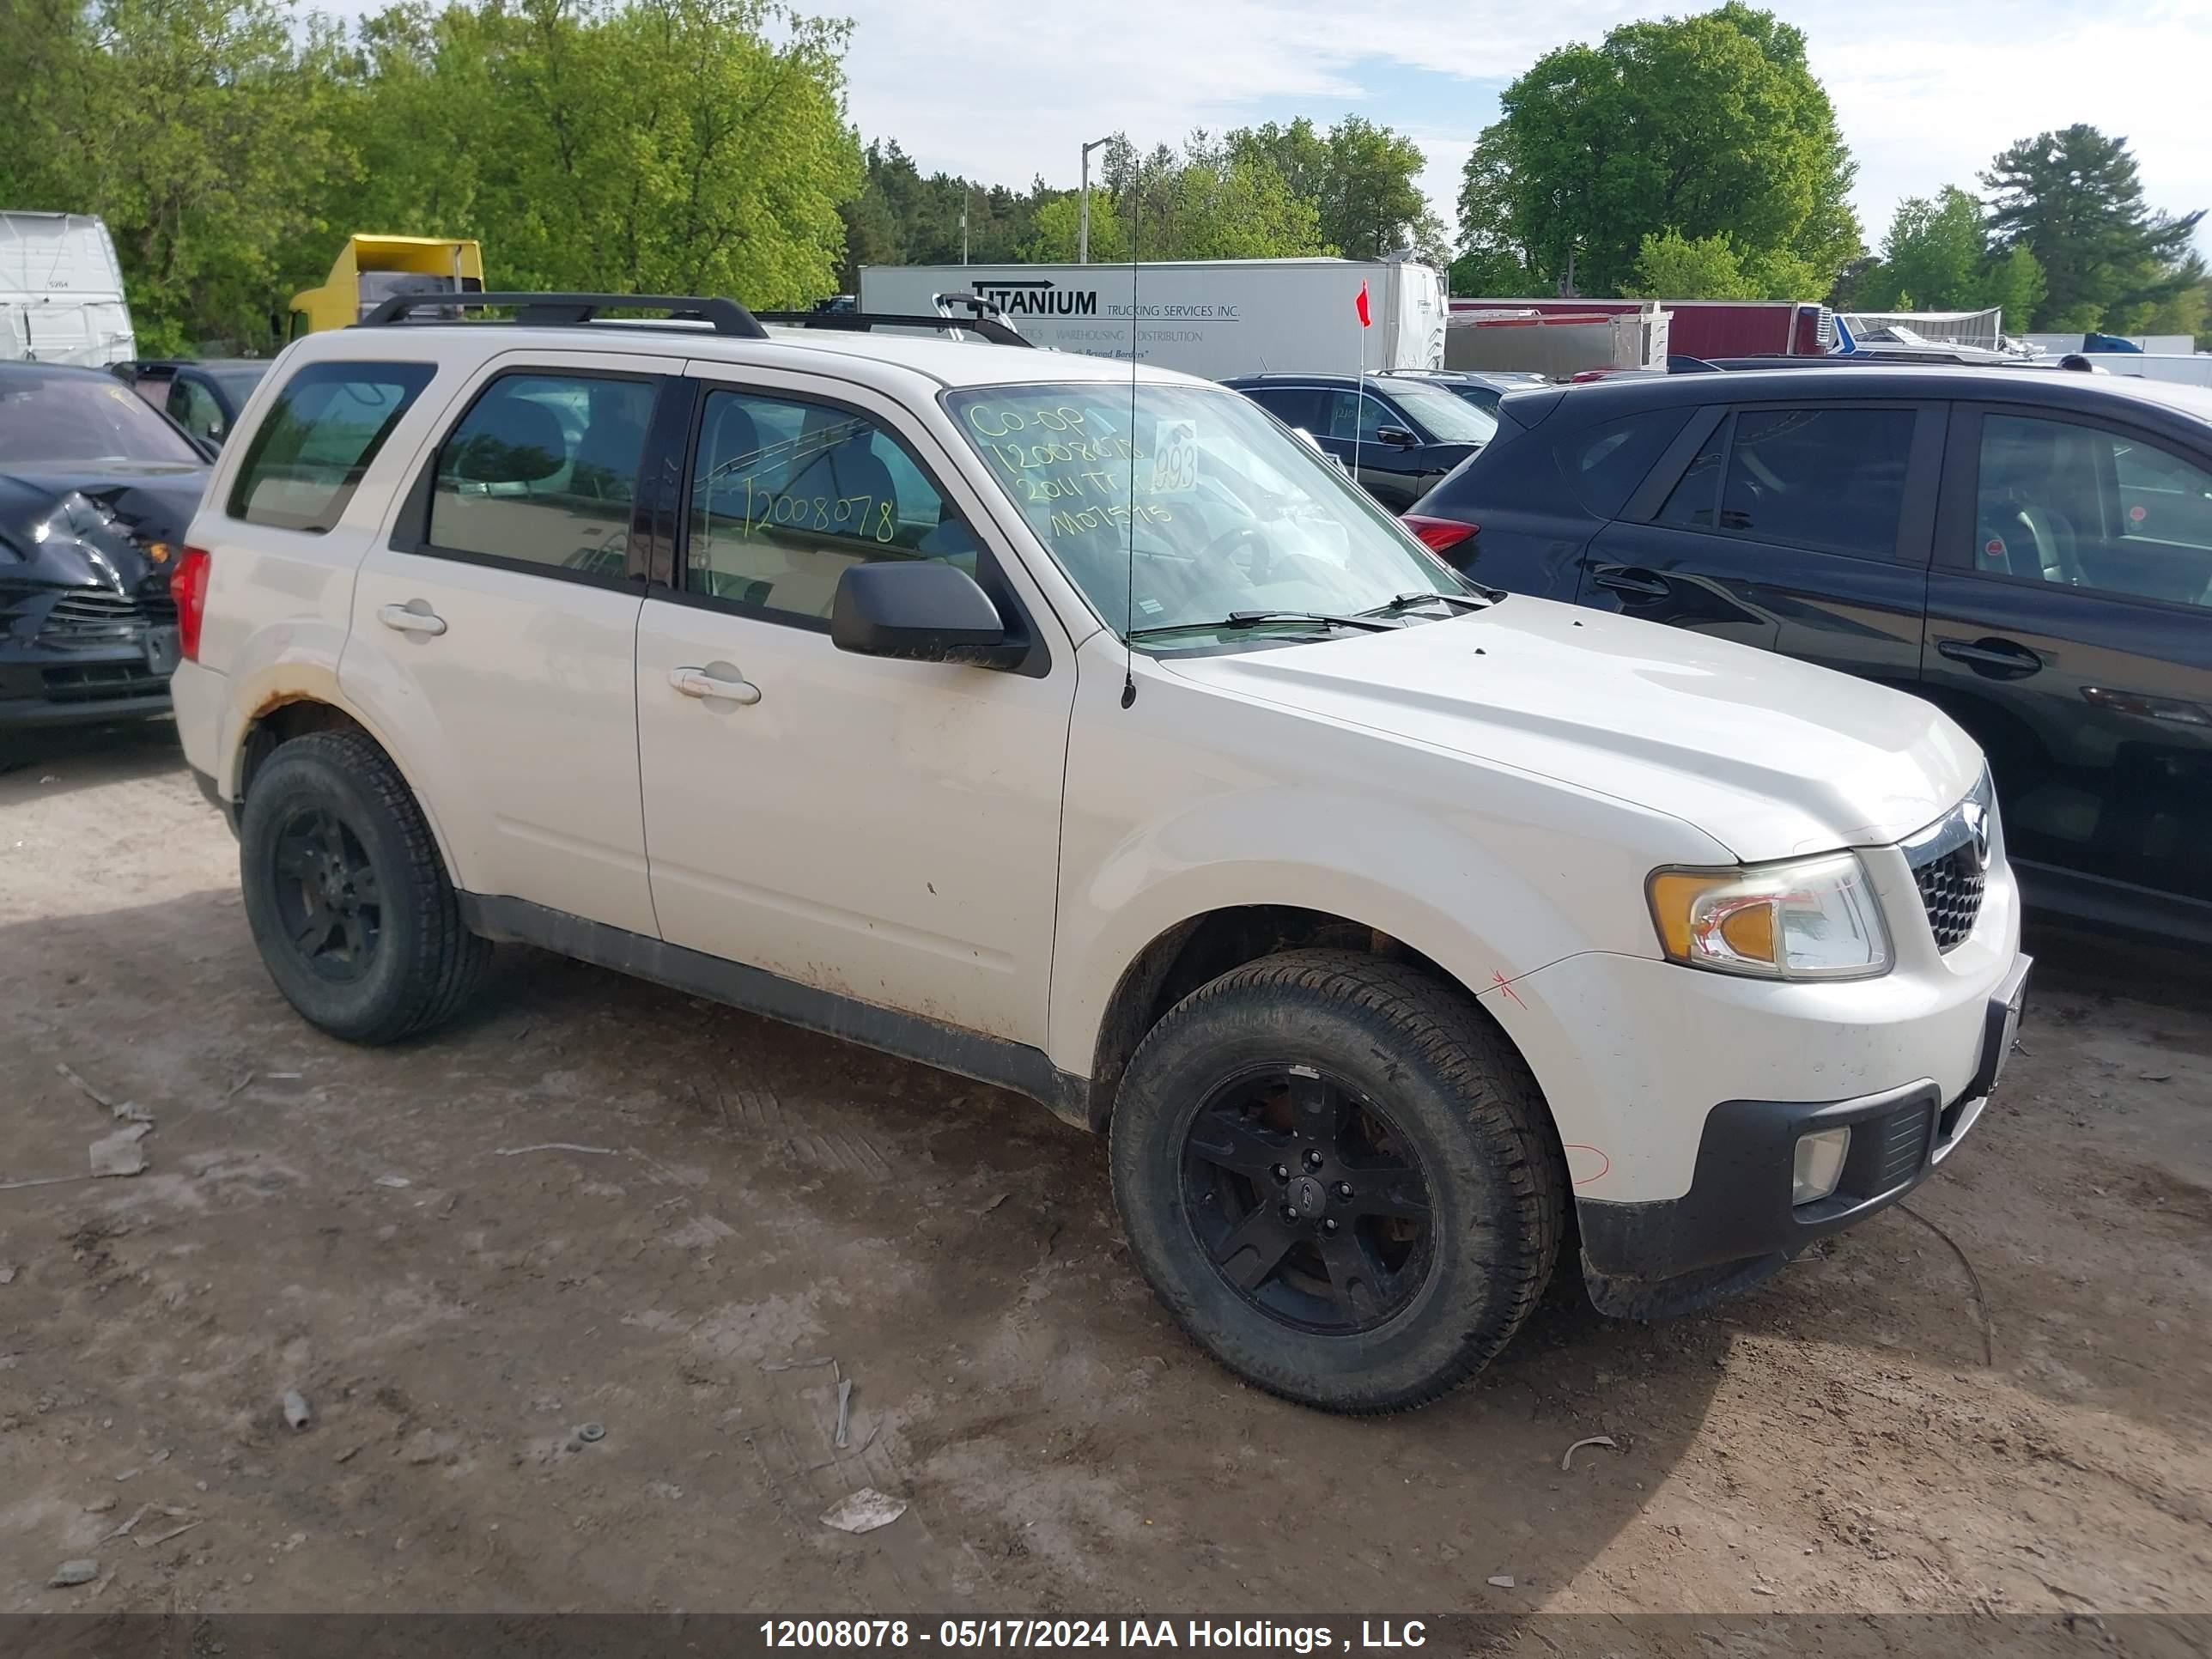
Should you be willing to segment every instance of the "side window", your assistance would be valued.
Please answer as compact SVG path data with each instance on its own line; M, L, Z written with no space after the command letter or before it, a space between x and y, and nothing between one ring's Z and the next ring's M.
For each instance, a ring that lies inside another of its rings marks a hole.
M222 438L224 424L221 408L209 387L194 380L181 376L172 382L167 401L167 412L195 437L213 441Z
M308 364L294 374L255 428L225 506L230 517L277 528L318 533L327 532L343 513L362 477L397 423L435 373L430 364L325 362Z
M1317 392L1310 387L1269 386L1251 390L1246 394L1289 427L1313 431L1316 423Z
M1763 540L1883 559L1894 556L1917 415L1911 410L1834 407L1823 409L1739 410L1722 495L1719 527Z
M1320 434L1348 442L1356 441L1364 445L1377 442L1380 430L1387 426L1402 426L1404 422L1389 412L1377 399L1348 392L1337 391L1323 393L1328 431Z
M1655 522L1687 529L1711 529L1715 525L1719 479L1731 422L1723 419L1708 437L1657 513Z
M1560 441L1554 449L1559 464L1584 507L1606 519L1616 516L1687 421L1688 408L1649 411L1587 428Z
M503 375L487 386L447 436L438 454L427 538L435 550L616 577L624 574L636 483L656 388L647 381L547 372Z
M2128 434L2056 421L1990 413L1983 418L1977 489L1975 568L1984 572L2169 602L2212 605L2212 471Z
M979 550L967 524L900 441L871 417L842 409L763 394L716 390L704 400L691 485L687 588L796 618L827 620L842 570L859 563L893 559L941 559L975 574Z

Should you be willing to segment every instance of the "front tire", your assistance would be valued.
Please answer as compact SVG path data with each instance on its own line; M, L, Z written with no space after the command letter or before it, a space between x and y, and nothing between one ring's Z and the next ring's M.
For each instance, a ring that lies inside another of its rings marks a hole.
M1565 1222L1567 1178L1538 1089L1518 1055L1460 989L1421 968L1344 951L1310 950L1266 958L1218 978L1176 1005L1149 1034L1133 1059L1112 1119L1110 1153L1115 1198L1139 1265L1186 1333L1228 1368L1273 1395L1334 1413L1382 1413L1419 1407L1468 1379L1501 1351L1540 1297L1556 1260Z
M265 966L287 1000L308 1022L340 1038L368 1045L392 1042L443 1022L457 1010L479 983L492 947L463 926L456 895L420 808L388 755L359 732L325 732L283 744L254 774L240 824L241 887L247 919Z

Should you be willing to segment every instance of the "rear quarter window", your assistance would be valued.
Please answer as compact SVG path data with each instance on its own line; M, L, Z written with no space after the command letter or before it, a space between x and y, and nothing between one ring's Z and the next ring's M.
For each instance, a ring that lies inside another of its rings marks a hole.
M255 430L231 488L226 509L230 518L282 529L322 534L333 526L368 468L398 422L435 374L434 365L412 363L325 362L305 365L289 378Z

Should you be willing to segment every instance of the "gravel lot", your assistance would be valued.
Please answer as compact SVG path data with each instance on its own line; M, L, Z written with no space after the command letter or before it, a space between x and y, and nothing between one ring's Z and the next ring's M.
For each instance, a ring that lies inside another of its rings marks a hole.
M1325 1419L1243 1389L1183 1343L1119 1246L1101 1146L1014 1097L599 971L517 951L463 1027L404 1050L354 1050L313 1032L276 997L246 937L230 836L194 791L165 723L43 744L0 782L0 1185L82 1173L88 1144L120 1126L93 1093L152 1114L143 1174L0 1190L0 1610L718 1609L792 1612L2044 1611L2212 1611L2212 993L2188 963L2051 938L2008 1086L1968 1146L1916 1197L1713 1315L1650 1327L1601 1321L1566 1282L1479 1384L1427 1412L1374 1423ZM824 1510L866 1486L908 1501L901 1520L857 1538L823 1525ZM96 1559L92 1583L49 1589L61 1562ZM851 1382L849 1446L834 1445L838 1380ZM280 1402L295 1388L313 1416L295 1431Z

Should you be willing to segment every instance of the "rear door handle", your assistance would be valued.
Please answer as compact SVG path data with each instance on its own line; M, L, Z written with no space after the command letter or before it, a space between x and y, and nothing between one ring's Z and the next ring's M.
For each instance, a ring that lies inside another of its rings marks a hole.
M447 632L447 623L430 609L428 602L418 599L404 605L390 604L382 606L379 612L380 620L386 626L398 631L434 637Z
M741 672L730 665L720 662L704 666L684 666L670 670L669 681L673 689L690 698L726 700L749 706L759 702L762 693L757 687L742 678Z
M1669 582L1647 572L1624 567L1607 567L1593 574L1594 585L1636 597L1662 599L1668 596L1672 591Z
M1998 678L2021 678L2035 673L2044 666L2043 659L2033 650L2002 638L1986 637L1976 641L1941 640L1936 647L1940 655L1983 673Z

